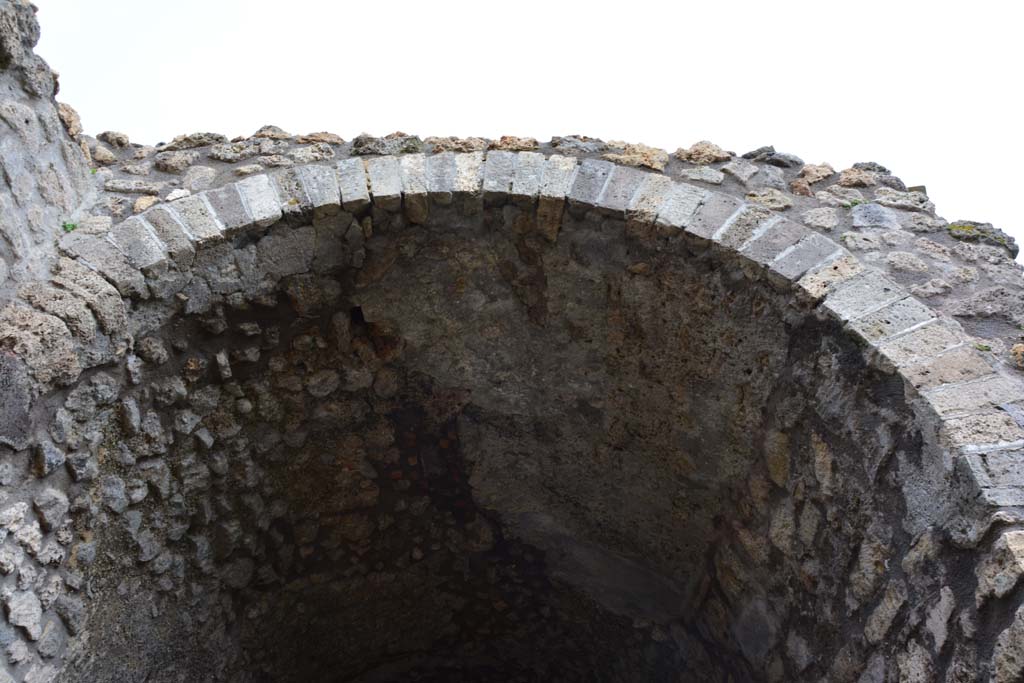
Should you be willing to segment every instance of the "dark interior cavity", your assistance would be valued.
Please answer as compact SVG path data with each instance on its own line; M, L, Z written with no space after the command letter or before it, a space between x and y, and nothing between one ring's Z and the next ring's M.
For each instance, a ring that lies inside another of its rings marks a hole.
M892 453L915 446L898 410L876 408L900 393L893 380L865 368L858 349L832 326L790 304L783 295L677 239L642 245L623 240L622 223L590 214L567 221L555 246L517 227L516 214L475 222L453 213L429 228L402 226L380 216L356 255L363 267L297 268L260 293L226 299L137 334L138 391L130 406L105 406L96 397L113 377L100 372L74 390L93 412L108 411L113 428L102 435L101 457L80 475L100 491L96 543L79 545L74 561L88 565L100 601L89 627L105 635L69 665L102 681L127 670L132 680L333 681L518 681L755 680L820 671L843 644L844 624L881 582L883 567L863 559L865 543L885 549L908 542L899 529L878 522L900 512L893 482ZM314 228L281 225L268 233L285 261ZM238 255L229 246L200 257L194 268L231 277ZM366 231L365 223L335 217L332 229Z

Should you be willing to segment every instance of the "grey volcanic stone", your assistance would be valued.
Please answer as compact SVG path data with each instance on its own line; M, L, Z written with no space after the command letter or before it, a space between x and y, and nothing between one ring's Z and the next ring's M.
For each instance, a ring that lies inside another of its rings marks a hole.
M30 591L16 591L6 599L6 605L7 617L11 624L24 630L30 639L36 640L42 635L42 610L38 597Z
M0 350L0 442L16 450L21 450L28 446L30 425L29 410L31 403L31 394L30 381L23 362L13 355Z
M69 503L65 494L61 491L52 487L48 487L39 492L34 498L33 502L43 527L47 531L52 530L60 525L69 508Z
M64 465L66 458L65 452L49 441L44 441L37 446L36 451L35 467L36 471L39 476L45 476L49 475Z

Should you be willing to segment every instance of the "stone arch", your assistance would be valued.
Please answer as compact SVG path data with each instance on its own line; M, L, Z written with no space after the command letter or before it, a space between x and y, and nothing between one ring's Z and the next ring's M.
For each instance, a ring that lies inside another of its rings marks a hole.
M33 464L42 478L33 499L41 530L59 529L70 506L79 524L74 542L40 541L31 553L103 584L101 604L65 594L39 609L25 591L12 592L7 611L42 615L13 622L36 643L52 608L69 636L68 673L93 680L114 680L128 668L142 680L172 680L181 670L218 680L387 678L405 673L508 681L513 658L520 678L636 680L851 679L881 671L908 677L992 666L993 679L1012 669L1011 640L1018 496L1012 467L998 465L1024 443L1014 414L1021 383L981 360L957 322L925 305L820 232L759 205L666 176L594 158L499 151L353 157L251 177L149 209L106 230L64 235L52 282L22 286L21 301L3 310L8 429L0 438L19 453L34 445ZM365 510L401 501L421 484L419 500L446 537L409 521L410 557L375 556L387 528ZM487 573L471 569L482 558L511 585L529 584L516 608L555 611L550 631L518 629L499 616L500 590L474 602ZM466 563L464 593L431 585L439 559ZM567 645L495 659L494 644L544 646L546 632ZM66 458L76 498L47 483ZM461 627L462 603L491 603L491 611ZM975 596L944 577L975 571ZM295 424L275 394L302 396ZM377 637L338 633L354 623L370 623ZM32 536L27 503L11 532ZM267 557L287 547L296 573ZM125 638L107 637L118 622L131 625ZM360 395L361 414L337 392ZM152 615L130 611L142 595ZM136 553L128 564L115 558L118 548ZM331 575L334 554L348 574ZM192 629L180 642L153 642ZM77 431L74 445L53 436Z

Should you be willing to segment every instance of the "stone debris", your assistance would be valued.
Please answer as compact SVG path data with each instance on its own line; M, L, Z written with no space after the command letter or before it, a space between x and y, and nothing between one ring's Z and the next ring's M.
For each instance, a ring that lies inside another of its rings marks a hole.
M621 152L603 154L603 158L616 163L637 167L648 168L659 171L664 170L669 160L668 153L663 150L655 148L642 144L634 144L624 143L620 145L616 143L611 143L613 147L621 148Z
M674 154L679 160L688 161L697 165L705 165L721 161L727 161L732 158L732 154L728 152L708 141L699 141L687 149L680 148Z

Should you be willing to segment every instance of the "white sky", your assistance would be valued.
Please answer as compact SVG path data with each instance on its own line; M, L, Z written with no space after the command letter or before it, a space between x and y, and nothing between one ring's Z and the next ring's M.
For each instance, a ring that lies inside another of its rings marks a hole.
M1018 209L1024 153L1024 69L1023 10L1014 0L842 2L818 1L574 2L519 0L515 2L260 0L36 0L43 32L38 51L61 75L60 98L78 109L88 134L117 129L139 142L154 143L199 130L242 136L269 122L296 134L326 129L349 139L362 132L497 137L506 133L540 138L577 133L674 149L705 138L741 154L767 143L812 163L827 161L839 170L857 161L878 161L910 185L925 184L941 216L992 222L1024 243L1024 223Z

